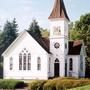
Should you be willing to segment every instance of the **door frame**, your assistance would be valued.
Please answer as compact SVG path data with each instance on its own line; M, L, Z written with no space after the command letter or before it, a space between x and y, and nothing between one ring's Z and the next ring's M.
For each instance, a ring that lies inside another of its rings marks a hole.
M60 64L58 59L56 58L55 62L54 63L54 77L59 77L60 73Z

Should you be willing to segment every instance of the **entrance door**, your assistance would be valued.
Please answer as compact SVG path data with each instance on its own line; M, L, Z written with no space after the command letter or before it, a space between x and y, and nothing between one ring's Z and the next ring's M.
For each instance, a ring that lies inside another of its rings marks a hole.
M54 75L55 77L59 77L59 66L60 68L59 64L59 60L57 59L56 59L54 65Z

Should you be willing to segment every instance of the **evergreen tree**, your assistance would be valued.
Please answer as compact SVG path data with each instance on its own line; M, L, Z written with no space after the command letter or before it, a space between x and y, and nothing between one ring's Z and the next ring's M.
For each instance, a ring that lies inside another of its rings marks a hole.
M41 37L41 33L40 28L37 21L34 19L31 24L28 30L30 34L31 33L33 36L37 36Z
M5 25L4 26L3 31L1 36L2 36L0 44L0 51L1 49L0 54L13 42L17 36L18 28L17 30L18 26L16 22L16 19L14 18L12 22L7 21Z

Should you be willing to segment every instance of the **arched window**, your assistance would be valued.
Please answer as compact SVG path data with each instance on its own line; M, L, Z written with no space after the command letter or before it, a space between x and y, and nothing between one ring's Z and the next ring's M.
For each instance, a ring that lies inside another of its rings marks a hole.
M10 70L14 69L13 68L13 58L11 56L10 61Z
M31 70L31 56L29 52L28 57L28 70Z
M70 58L69 63L69 70L72 71L73 69L73 60L74 59Z
M55 63L59 63L59 61L56 57Z
M19 57L19 70L22 70L22 54L20 52Z
M26 70L26 53L24 53L23 58L23 70Z
M20 52L19 57L19 70L31 70L31 55L27 49L25 48Z
M41 58L39 56L37 59L37 70L41 70Z

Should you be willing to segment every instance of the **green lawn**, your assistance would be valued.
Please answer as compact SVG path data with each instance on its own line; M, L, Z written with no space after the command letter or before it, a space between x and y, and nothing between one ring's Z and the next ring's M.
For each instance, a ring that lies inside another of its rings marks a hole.
M88 86L76 87L78 88L68 89L69 90L90 90L90 85L86 85Z

